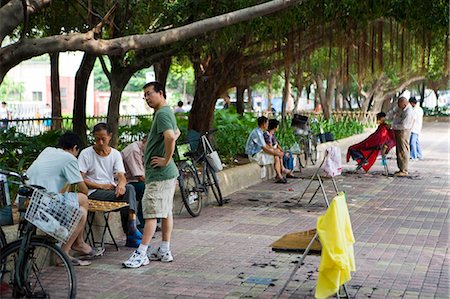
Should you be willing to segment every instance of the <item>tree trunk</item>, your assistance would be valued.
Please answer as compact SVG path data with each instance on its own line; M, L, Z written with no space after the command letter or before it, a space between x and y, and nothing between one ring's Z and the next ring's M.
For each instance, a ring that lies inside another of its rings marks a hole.
M244 97L245 87L242 85L238 85L236 88L236 110L238 114L243 115L244 111Z
M420 107L424 107L423 106L425 95L425 82L423 82L423 83L418 86L420 86L419 90L420 96Z
M252 90L251 86L247 86L247 95L248 99L247 106L247 112L252 112L253 108L252 95Z
M51 125L52 130L61 130L61 121L60 119L62 115L61 112L61 98L60 93L59 70L59 53L50 53L51 77L51 93L52 105L51 103L52 109L51 116L53 119Z
M73 131L79 135L83 143L83 147L87 145L87 137L86 132L87 128L86 123L86 98L87 88L90 76L94 66L95 61L97 57L96 55L85 53L83 57L82 61L78 70L75 77L75 95L74 99L73 122Z
M270 77L267 82L267 92L268 104L268 108L267 108L270 113L272 110L272 81L272 77Z
M335 102L335 109L341 111L343 110L344 103L343 94L343 82L338 82L337 85L336 89Z
M331 117L332 107L332 103L334 98L336 82L337 78L337 72L331 72L330 76L328 77L327 84L326 97L323 102L322 100L322 107L325 119L330 119Z
M289 34L284 54L284 75L285 79L284 84L282 104L282 112L281 110L282 118L282 126L286 118L288 101L290 100L291 90L290 80L291 76L291 69L293 57L294 44L294 38L292 33Z
M111 146L117 148L119 140L118 131L119 126L120 110L120 105L122 93L135 71L130 69L129 68L125 69L121 67L119 61L111 61L112 66L110 76L111 77L110 82L110 98L108 106L107 122L111 129L112 137L111 142Z
M161 59L157 62L154 63L154 68L156 80L157 81L159 82L165 87L172 60L172 57L166 57L168 58Z
M202 132L209 131L213 127L214 111L215 103L220 92L218 92L219 88L217 83L212 81L208 80L197 79L195 93L192 108L189 114L189 121L188 128L194 130L198 132Z

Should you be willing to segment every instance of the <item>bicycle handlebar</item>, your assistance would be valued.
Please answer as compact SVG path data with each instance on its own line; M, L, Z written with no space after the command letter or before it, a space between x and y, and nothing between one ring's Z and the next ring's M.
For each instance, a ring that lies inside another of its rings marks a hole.
M14 177L19 178L21 182L25 184L28 179L29 179L26 174L23 174L23 175L16 172L9 171L1 169L0 170L0 174L7 175L5 176L10 176Z

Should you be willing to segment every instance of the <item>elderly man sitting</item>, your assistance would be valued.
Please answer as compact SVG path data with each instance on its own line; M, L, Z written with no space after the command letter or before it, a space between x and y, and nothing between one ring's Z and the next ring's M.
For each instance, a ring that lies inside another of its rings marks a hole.
M277 165L274 163L281 163L283 155L283 152L277 148L275 148L270 145L266 144L264 137L264 131L268 129L268 118L262 116L257 119L258 124L258 128L255 128L250 134L247 140L246 145L246 153L249 157L249 161L255 162L262 166L266 165L273 164L276 172L276 183L285 183L288 181L282 176L281 169L282 169L281 165ZM275 157L280 157L280 159L275 159Z

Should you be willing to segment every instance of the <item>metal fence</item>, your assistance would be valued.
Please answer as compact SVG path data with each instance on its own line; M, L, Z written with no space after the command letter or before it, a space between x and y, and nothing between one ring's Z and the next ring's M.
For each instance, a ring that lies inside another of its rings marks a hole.
M362 124L366 126L372 126L376 125L376 113L372 112L352 111L333 111L331 114L331 118L336 121L351 120L357 120ZM305 111L299 111L295 113L298 114L310 117L319 119L323 117L323 112ZM276 118L281 115L278 113L274 113L266 111L262 113L253 114L256 116L264 115L265 116L271 118L275 117ZM288 119L289 117L292 115L288 115Z
M73 126L73 117L63 117L61 118L35 118L23 119L1 120L1 128L4 129L15 127L16 131L24 134L28 136L35 136L43 133L52 129L52 124L59 122L61 123L61 128L64 130L72 130ZM124 115L119 117L119 126L129 126L136 125L140 123L140 119L145 118L150 118L152 115ZM86 117L86 124L88 129L92 128L96 124L100 122L107 122L107 116L96 116L94 117Z

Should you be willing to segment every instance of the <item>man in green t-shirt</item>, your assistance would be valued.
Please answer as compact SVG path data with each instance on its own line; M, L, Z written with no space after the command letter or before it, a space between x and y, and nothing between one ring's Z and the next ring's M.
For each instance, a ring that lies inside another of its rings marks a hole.
M144 156L145 174L145 189L142 201L143 218L145 219L144 234L140 246L132 254L127 261L123 262L124 266L130 268L138 268L144 265L148 265L150 260L158 260L164 262L171 262L173 259L170 249L170 240L173 227L173 222L172 209L177 177L179 175L177 167L172 158L175 148L175 143L180 134L173 111L167 104L165 91L163 85L158 82L149 82L144 87L144 98L149 106L155 110L154 117L152 125L145 148ZM157 218L162 218L162 241L159 247L154 247L147 257L147 252L149 248L149 244L155 232L157 223Z

